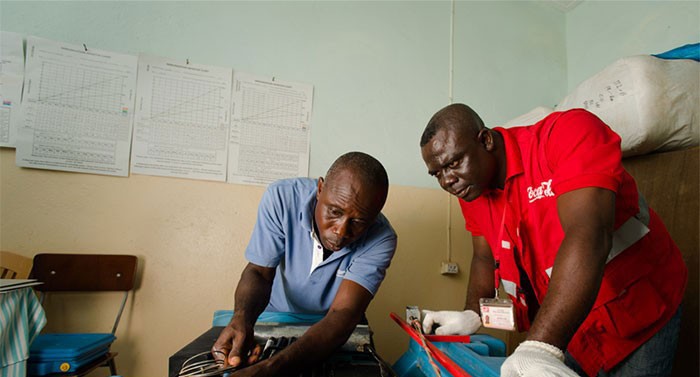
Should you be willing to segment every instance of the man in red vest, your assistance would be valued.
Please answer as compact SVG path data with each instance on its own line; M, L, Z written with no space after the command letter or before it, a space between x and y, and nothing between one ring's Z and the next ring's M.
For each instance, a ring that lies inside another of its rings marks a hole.
M680 305L687 280L687 270L680 253L660 219L645 203L633 179L621 165L620 137L593 114L581 109L553 113L532 126L487 129L477 113L464 104L452 104L437 112L429 122L421 138L421 151L430 175L435 176L443 189L459 198L467 229L472 235L474 253L472 261L465 311L426 312L423 325L427 332L437 325L436 334L470 334L481 326L481 314L489 312L489 327L529 330L528 337L503 364L500 376L670 376L680 323ZM499 285L510 298L497 298Z

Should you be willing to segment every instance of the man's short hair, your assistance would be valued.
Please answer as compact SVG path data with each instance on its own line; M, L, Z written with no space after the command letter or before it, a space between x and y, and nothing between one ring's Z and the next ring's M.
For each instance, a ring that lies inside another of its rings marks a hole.
M386 171L382 164L376 159L368 154L362 152L354 151L343 154L337 158L335 162L330 167L326 175L326 181L332 181L335 175L341 171L348 170L352 171L355 176L364 184L377 188L388 190L388 176Z

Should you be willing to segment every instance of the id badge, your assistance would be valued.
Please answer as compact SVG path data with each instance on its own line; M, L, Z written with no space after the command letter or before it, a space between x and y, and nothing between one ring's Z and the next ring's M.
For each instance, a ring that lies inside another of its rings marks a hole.
M481 298L479 302L480 304L481 318L484 327L511 331L516 330L515 321L515 311L512 301L508 299L490 298Z

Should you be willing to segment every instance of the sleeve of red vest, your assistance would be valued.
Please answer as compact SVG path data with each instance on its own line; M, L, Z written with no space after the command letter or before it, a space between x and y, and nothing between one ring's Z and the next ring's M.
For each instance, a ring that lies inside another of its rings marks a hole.
M550 168L554 173L552 185L553 190L557 196L576 189L587 187L598 187L608 189L617 193L620 183L620 174L623 168L621 162L622 154L620 146L620 137L595 115L583 109L576 109L564 113L553 121L549 126L543 128L543 134L539 136L545 141L542 145Z

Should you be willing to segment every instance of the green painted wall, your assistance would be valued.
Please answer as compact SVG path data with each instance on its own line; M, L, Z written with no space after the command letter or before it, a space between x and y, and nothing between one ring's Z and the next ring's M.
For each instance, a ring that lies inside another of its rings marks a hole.
M427 174L419 154L418 141L424 125L433 113L448 103L451 1L400 1L162 2L23 2L1 1L0 6L0 29L132 54L140 52L232 68L293 81L312 83L315 87L312 126L310 176L321 176L338 155L350 150L362 150L374 155L384 163L394 184L437 187ZM564 15L556 10L531 1L466 1L455 3L454 100L472 103L490 123L505 121L541 103L556 103L565 89Z

